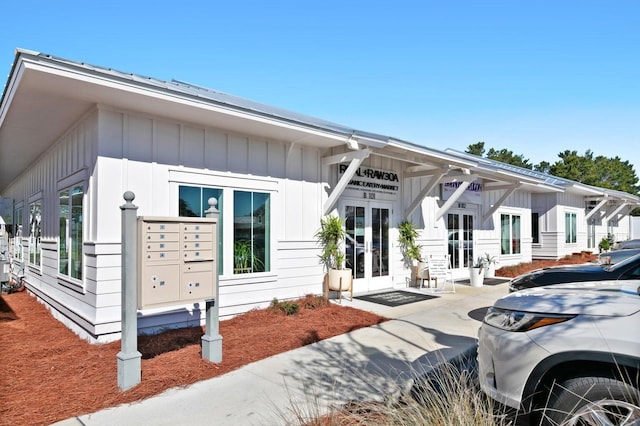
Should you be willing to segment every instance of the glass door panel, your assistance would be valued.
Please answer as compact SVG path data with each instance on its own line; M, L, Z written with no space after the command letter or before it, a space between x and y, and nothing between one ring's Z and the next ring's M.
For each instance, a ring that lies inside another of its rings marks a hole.
M390 234L389 228L391 220L391 209L381 203L365 201L351 201L343 205L346 236L345 243L346 267L351 268L354 279L354 288L356 292L371 291L388 287L392 285L390 278L391 251Z
M364 278L365 270L365 208L360 206L345 206L345 220L346 236L345 241L346 263L346 268L351 268L354 278Z
M389 209L381 208L372 208L372 212L371 216L372 222L372 233L371 266L372 276L387 276L389 273L389 214Z
M473 229L474 215L458 213L448 213L447 218L448 240L448 251L451 261L452 268L459 269L472 265L474 256L473 237Z

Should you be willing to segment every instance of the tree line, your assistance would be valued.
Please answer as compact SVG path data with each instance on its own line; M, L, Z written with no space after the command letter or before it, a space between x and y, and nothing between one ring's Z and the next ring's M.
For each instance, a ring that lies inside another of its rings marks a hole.
M512 150L490 148L485 151L485 142L478 142L469 146L465 152L493 160L571 180L593 186L625 192L634 195L640 195L640 185L638 185L638 178L632 164L628 161L624 161L617 156L610 158L601 155L595 156L591 150L586 150L583 156L576 151L566 150L557 154L559 159L552 163L543 161L538 164L533 164L523 155L514 154ZM640 215L640 208L633 209L632 215Z

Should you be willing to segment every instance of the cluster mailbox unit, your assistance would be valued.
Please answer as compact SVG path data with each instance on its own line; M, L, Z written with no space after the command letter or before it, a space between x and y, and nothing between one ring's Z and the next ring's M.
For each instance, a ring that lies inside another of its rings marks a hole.
M138 217L138 257L139 261L138 276L138 309L147 309L208 300L215 298L217 285L216 262L217 220L213 218L196 218Z

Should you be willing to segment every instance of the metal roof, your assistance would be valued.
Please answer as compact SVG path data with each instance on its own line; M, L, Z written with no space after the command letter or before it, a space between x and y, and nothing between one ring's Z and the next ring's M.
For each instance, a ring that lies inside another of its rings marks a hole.
M316 130L339 139L335 141L336 145L353 137L360 143L383 150L395 148L421 157L415 162L425 162L434 161L440 164L448 162L456 167L472 169L490 180L494 176L499 180L514 181L520 179L531 184L554 191L560 188L566 189L580 187L581 191L595 194L605 192L618 198L629 194L593 187L532 170L515 166L451 149L441 150L376 133L368 132L232 95L194 84L178 80L167 81L114 69L71 60L47 54L24 49L16 49L16 57L10 74L0 99L0 113L8 108L10 87L13 81L18 79L16 70L20 62L28 59L41 61L49 67L68 70L104 81L115 81L123 85L198 101L202 104L218 106L226 110L244 113L275 123L288 123L299 128Z

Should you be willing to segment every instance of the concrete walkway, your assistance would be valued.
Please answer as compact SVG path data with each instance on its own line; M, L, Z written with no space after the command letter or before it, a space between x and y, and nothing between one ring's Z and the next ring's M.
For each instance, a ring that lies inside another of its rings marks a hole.
M388 307L355 299L351 302L346 299L342 300L343 305L374 312L393 319L382 324L348 333L256 362L222 376L200 382L185 388L169 390L159 395L137 403L128 404L73 418L57 423L64 426L141 425L281 425L291 416L291 408L296 407L311 413L351 401L375 401L407 391L411 386L415 376L429 370L431 365L463 355L475 356L477 331L485 311L494 301L508 292L507 284L475 288L464 285L456 285L456 293L438 293L438 298L397 307ZM412 289L405 290L429 293L425 290Z

